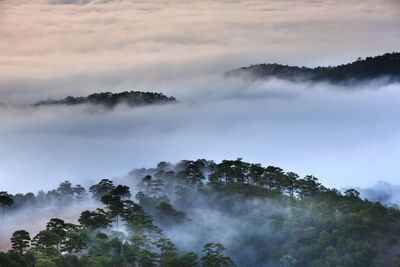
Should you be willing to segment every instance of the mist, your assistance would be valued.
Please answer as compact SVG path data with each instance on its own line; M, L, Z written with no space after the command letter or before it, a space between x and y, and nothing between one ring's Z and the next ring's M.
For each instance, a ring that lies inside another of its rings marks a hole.
M385 204L390 205L399 206L400 204L400 200L398 192L399 192L400 186L397 184L390 183L383 181L378 181L377 183L372 186L364 188L360 188L358 187L357 189L362 197L367 199L371 201L378 201Z
M382 264L399 259L395 242L400 213L389 206L400 206L399 188L400 128L397 116L400 112L400 84L385 77L346 85L304 81L296 82L272 78L255 80L224 75L227 71L257 63L275 63L310 67L340 65L363 58L399 50L400 4L395 0L380 1L372 0L253 0L249 1L213 0L202 1L192 0L0 0L0 157L0 190L14 195L15 205L5 206L0 221L0 250L9 250L11 233L25 228L33 238L54 217L76 224L81 212L98 208L112 209L88 193L42 192L55 189L63 180L88 188L105 178L130 187L132 200L139 204L139 215L148 216L150 222L175 244L180 256L192 250L202 256L201 247L208 242L220 242L227 248L226 253L240 266L281 266L281 259L297 260L305 266L311 261L339 256L335 265L345 262L360 251L368 251L359 259L368 260L376 254ZM259 181L219 184L204 180L191 183L189 175L182 180L183 160L208 159L209 170L200 170L206 179L212 171L213 162L236 159L264 166L276 166L304 177L311 174L323 185L309 195L300 182L295 190L277 188ZM132 91L159 92L176 98L177 102L133 107L122 103L112 108L89 104L33 106L37 101L106 92ZM112 226L101 230L112 236L124 232L123 242L133 247L134 218L124 219L118 227L110 211L109 216ZM164 218L157 209L164 200L178 216L168 225L168 213ZM149 175L159 183L156 191L143 177ZM157 163L163 161L173 174L167 174ZM361 199L344 191L355 187ZM87 239L88 250L96 241ZM81 223L92 235L97 232ZM385 206L361 200L380 201ZM31 198L14 194L27 192ZM154 253L159 250L150 242ZM341 188L341 192L326 188Z
M336 0L310 1L283 1L263 0L241 1L186 1L176 0L162 1L158 0L146 1L63 0L13 1L8 0L0 2L0 89L1 102L17 104L28 104L46 97L60 98L66 95L85 95L96 92L125 89L168 90L176 81L221 73L234 68L265 62L297 65L309 67L335 65L353 61L360 57L372 56L397 50L400 39L398 31L400 9L397 1L353 0L344 2Z
M306 261L297 255L299 247L296 242L301 244L308 249L315 244L309 240L321 240L329 235L327 231L339 232L336 227L349 224L346 218L353 220L355 212L348 215L342 213L349 207L346 203L357 202L371 207L386 209L385 207L340 193L322 186L316 195L303 195L302 189L296 185L295 196L289 196L287 188L275 193L266 187L254 185L255 177L249 178L249 183L228 182L228 175L241 160L219 164L212 161L200 160L194 162L182 161L177 164L163 162L151 168L134 169L126 175L113 179L114 187L118 184L128 185L131 190L129 196L124 196L138 203L157 228L152 236L153 227L141 229L150 237L144 242L149 242L151 249L157 251L153 244L157 239L166 237L176 245L180 256L194 250L201 256L205 254L198 249L207 243L222 243L226 248L226 255L230 256L238 266L281 266L285 259L295 262L299 260L301 265ZM98 199L100 190L90 186L91 197L82 187L78 192L69 182L64 182L58 188L47 193L41 192L34 196L14 196L17 201L1 219L0 245L1 249L8 249L10 244L7 239L14 230L27 229L33 238L51 218L59 218L69 223L76 223L82 211L100 208L112 211L110 206L101 203ZM101 231L111 237L117 237L123 242L130 239L135 232L131 222L121 213L121 221L114 219L111 227L87 230L90 237ZM375 188L359 189L362 196L385 195L381 192L394 187L380 182ZM217 169L224 170L227 166L232 169L219 177L227 182L213 182L209 175L218 173ZM334 211L337 222L325 216L329 205L342 209ZM334 194L341 201L336 204L332 201L328 206L321 205ZM349 252L338 245L337 250L339 258ZM88 239L89 251L96 248L96 241ZM394 259L391 251L385 260L389 262ZM167 202L170 208L160 209L161 204ZM201 173L200 177L195 174L189 170L197 170ZM290 170L279 170L287 174ZM189 166L199 166L194 169ZM296 253L294 258L290 253ZM369 199L375 201L380 199Z
M0 250L4 251L11 248L10 238L13 232L23 229L29 232L33 238L38 232L44 228L51 218L58 218L66 221L70 223L78 223L78 219L82 211L89 209L95 209L99 204L87 195L83 198L79 200L65 199L59 198L52 201L43 201L42 194L35 192L36 199L31 199L31 201L20 202L18 207L7 211L6 215L1 217L0 236ZM40 193L45 194L44 190Z
M12 193L45 190L52 188L67 179L75 183L89 183L98 179L125 175L133 168L150 167L161 161L177 162L182 159L209 158L217 161L241 157L247 161L277 166L294 171L302 175L313 174L329 187L371 186L378 180L396 183L398 169L395 160L398 156L399 138L399 127L393 114L398 114L399 84L386 84L383 79L350 87L336 86L322 83L316 84L302 84L276 80L250 82L239 79L225 79L216 75L183 80L172 84L168 90L156 90L176 97L179 103L132 108L120 105L111 111L89 106L20 107L1 106L0 123L0 133L3 144L0 149L0 160L2 167L0 187Z
M217 160L241 157L249 161L277 165L303 174L312 173L329 186L369 186L380 180L395 182L398 171L395 160L398 155L398 127L395 120L398 84L386 84L383 79L349 88L322 84L296 84L277 80L250 82L237 79L226 80L220 77L222 73L235 68L263 62L312 66L341 64L363 57L376 55L396 50L400 41L398 33L399 7L396 1L301 1L278 1L266 0L244 1L136 1L72 0L0 1L0 114L0 187L13 193L51 189L65 179L81 183L97 180L101 177L114 177L123 175L133 168L151 166L162 160L174 162L182 159L207 158ZM63 98L69 95L81 96L104 91L118 92L127 90L153 91L176 97L180 103L173 105L151 106L132 109L120 106L110 113L90 107L29 107L35 102L49 98Z

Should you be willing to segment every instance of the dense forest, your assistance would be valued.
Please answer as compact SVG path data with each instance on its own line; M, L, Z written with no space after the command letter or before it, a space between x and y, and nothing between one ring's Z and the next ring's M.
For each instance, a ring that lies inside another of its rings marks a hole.
M133 170L119 185L109 179L104 179L88 188L65 181L56 189L46 192L11 195L4 191L0 193L4 221L25 209L40 209L50 205L57 205L61 208L71 204L92 201L99 207L94 210L85 210L80 214L77 225L57 218L50 218L42 230L32 235L23 229L14 232L10 238L12 248L6 252L0 252L0 266L207 266L211 267L226 266L400 266L400 209L363 199L354 188L342 192L324 187L315 176L309 175L302 178L294 172L286 172L278 167L247 163L241 159L225 160L219 163L200 159L195 161L184 160L176 164L161 162L154 168Z
M272 78L276 78L293 81L303 81L322 82L341 83L345 84L385 77L391 81L400 81L400 53L392 53L387 53L383 55L374 57L368 57L364 59L359 58L357 61L351 63L335 66L311 68L276 64L259 64L241 68L227 72L225 76L244 76L254 78L261 78L265 79Z
M135 106L139 106L152 104L163 103L176 102L176 99L173 97L167 97L161 93L157 93L136 91L123 91L125 92L118 93L104 92L91 94L86 97L75 97L69 96L63 99L57 100L47 99L49 100L40 101L34 104L34 106L53 105L71 105L86 104L101 105L107 108L112 108L119 104L125 104L131 107Z

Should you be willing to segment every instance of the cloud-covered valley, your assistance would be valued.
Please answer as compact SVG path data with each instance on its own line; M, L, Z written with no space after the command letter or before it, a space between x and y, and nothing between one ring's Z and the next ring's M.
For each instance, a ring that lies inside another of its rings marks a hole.
M395 183L398 176L399 127L396 118L398 113L399 85L377 81L352 88L319 84L299 84L273 80L253 83L236 79L222 79L219 74L234 68L262 62L274 62L309 66L342 64L363 57L398 50L399 7L396 1L353 0L349 3L336 0L314 1L281 1L263 0L241 1L103 1L6 0L0 2L0 101L0 187L12 192L46 190L54 187L65 179L77 181L124 175L134 168L153 165L162 160L174 162L184 159L204 158L216 160L241 157L248 161L279 166L303 175L311 173L318 176L326 186L371 185L380 179ZM51 107L31 108L30 104L49 98L63 98L68 95L81 96L104 91L120 92L126 90L156 91L176 97L180 103L131 109L121 106L110 113L86 106L76 107Z
M237 79L222 79L214 76L178 83L166 94L178 95L178 103L131 108L121 105L111 111L84 105L79 106L31 107L2 107L0 132L3 144L1 148L0 159L2 163L1 186L12 192L46 190L54 187L66 178L74 182L95 181L102 177L123 176L133 168L154 166L158 162L164 160L174 162L184 159L206 158L218 161L240 157L251 162L259 162L265 165L275 165L302 175L313 174L320 178L325 185L339 188L345 186L370 186L380 179L396 183L398 170L395 160L398 155L400 129L393 114L398 114L399 84L386 84L381 80L351 88L321 84L298 84L277 80L250 82Z

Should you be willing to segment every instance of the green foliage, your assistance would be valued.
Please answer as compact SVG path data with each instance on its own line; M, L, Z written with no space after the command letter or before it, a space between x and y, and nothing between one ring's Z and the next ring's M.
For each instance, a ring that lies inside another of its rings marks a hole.
M61 251L65 252L64 251L69 253L69 254L81 252L85 247L86 249L86 244L81 235L81 233L68 231L65 236L64 240L62 242L62 247Z
M118 216L122 214L124 210L124 204L119 195L105 195L101 198L101 202L106 205L109 212L108 213L109 218L113 219L116 218L117 226L118 224Z
M166 227L181 223L185 220L186 216L185 213L175 210L169 203L165 202L161 202L156 208L156 212L154 217L159 224Z
M128 186L118 185L113 190L112 189L110 193L111 195L120 196L122 198L130 198L131 196L131 194Z
M102 179L98 184L94 185L93 185L89 188L89 192L91 192L93 197L94 198L100 200L102 197L111 193L111 191L115 189L115 187L112 181L107 179Z
M110 226L111 224L111 218L109 218L107 213L103 210L101 209L97 209L97 212L93 211L86 211L82 212L78 220L81 225L90 229L106 228Z
M0 253L0 266L92 266L236 266L333 266L397 266L400 262L400 256L398 252L400 225L400 211L395 207L391 207L361 199L358 190L349 189L342 193L338 190L325 188L316 177L309 175L302 178L292 172L285 172L279 167L248 163L239 158L235 160L225 160L218 164L207 160L183 161L175 165L163 162L153 169L137 170L138 182L136 201L129 199L130 191L127 186L119 185L115 186L111 180L104 179L90 188L94 198L101 201L105 208L94 211L84 211L79 218L80 225L71 224L57 218L50 219L45 230L40 231L33 239L29 249L29 233L22 230L15 232L11 238L13 249L5 253ZM169 233L179 231L190 231L189 235L200 239L194 243L197 252L187 251L188 247L180 247L163 232ZM73 186L66 181L48 195L63 199L71 197L79 202ZM21 201L26 198L35 203L44 194L11 196L11 197ZM118 217L125 233L114 231ZM234 233L225 238L225 233L217 233L226 229ZM212 237L216 242L224 240L227 250L221 243L209 243ZM203 217L211 221L205 223ZM198 249L205 243L203 250Z
M229 256L225 256L222 254L225 249L223 245L219 243L213 244L215 243L207 243L203 248L203 252L206 254L201 258L202 264L202 266L207 267L225 267L236 266Z
M22 255L25 250L29 247L30 240L31 240L30 236L28 232L24 230L18 230L20 231L15 231L10 239L12 245L12 249L21 255Z
M59 231L49 230L42 230L33 238L32 242L34 246L42 247L43 248L53 246L60 243L62 238L60 236L58 232Z
M18 267L33 266L34 259L30 256L32 255L25 253L27 254L21 255L19 252L12 250L9 251L5 253L0 251L0 266L9 267Z
M38 259L36 262L35 267L56 267L58 266L57 263L54 262L50 259L44 258L46 259Z

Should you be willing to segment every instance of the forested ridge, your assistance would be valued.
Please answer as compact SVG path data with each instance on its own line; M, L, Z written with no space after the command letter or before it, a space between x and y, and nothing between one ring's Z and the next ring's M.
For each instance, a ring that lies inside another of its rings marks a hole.
M40 101L34 104L34 106L57 105L75 105L84 104L101 105L107 108L112 108L119 104L125 104L132 107L159 103L163 103L176 102L176 99L173 97L168 97L161 93L146 92L136 91L123 91L125 92L118 93L104 92L91 94L85 97L77 97L69 96L63 99L57 100L53 100L51 99Z
M358 60L351 63L334 66L310 68L306 67L291 66L278 64L258 64L233 70L226 73L226 76L236 76L243 75L247 77L267 79L268 78L276 78L293 81L299 81L324 82L348 84L354 82L366 81L378 78L385 78L391 81L400 81L400 53L393 52L374 57L368 57L364 59L360 58Z
M240 159L223 161L219 163L201 159L195 161L185 160L175 164L161 162L154 168L132 170L124 184L114 184L113 180L105 179L87 188L64 181L57 189L45 192L10 195L4 191L0 193L0 200L3 210L3 220L28 208L43 208L49 205L62 206L90 201L97 203L98 209L83 211L78 220L79 224L69 223L57 218L50 218L42 231L33 235L22 229L10 236L12 247L9 251L0 253L0 266L211 266L400 266L400 212L398 208L360 198L359 193L354 189L349 189L344 192L324 187L315 176L309 175L302 178L294 172L286 172L278 167L248 163Z

